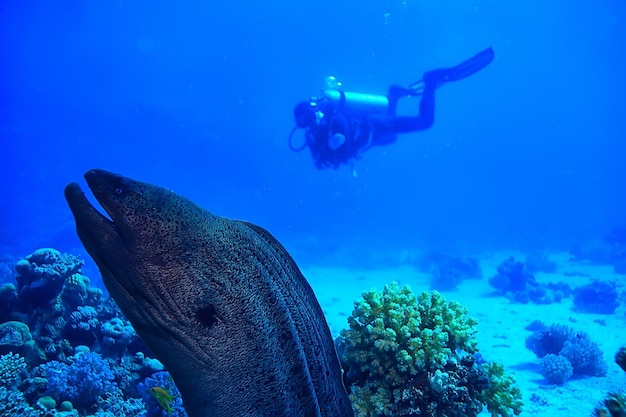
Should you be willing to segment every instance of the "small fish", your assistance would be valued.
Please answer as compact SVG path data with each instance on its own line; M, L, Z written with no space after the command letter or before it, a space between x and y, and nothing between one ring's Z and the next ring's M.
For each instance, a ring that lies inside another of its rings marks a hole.
M153 387L149 389L150 393L154 395L159 405L166 411L171 414L173 410L171 406L171 402L175 400L175 397L169 394L169 392L163 388L159 387Z

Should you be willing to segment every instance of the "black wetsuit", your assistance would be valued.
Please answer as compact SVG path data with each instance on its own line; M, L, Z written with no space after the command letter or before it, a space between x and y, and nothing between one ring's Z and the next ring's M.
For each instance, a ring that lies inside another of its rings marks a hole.
M425 86L422 94L418 116L396 116L397 103L399 98L411 95L408 89L392 86L389 91L389 106L386 114L352 114L348 115L340 108L333 109L329 106L321 106L320 110L326 120L310 127L306 133L306 143L310 150L316 167L320 169L331 168L338 168L343 164L359 158L361 152L372 146L383 146L394 142L397 138L397 134L419 131L430 128L434 124L435 87L434 82L431 86ZM345 139L344 143L334 149L330 147L330 137L334 134L343 134Z
M321 108L320 110L324 116L325 120L321 123L316 124L310 127L306 133L306 143L310 150L316 167L320 169L329 168L337 168L342 164L359 157L359 151L365 148L368 144L370 133L372 128L365 117L348 117L341 109ZM340 134L345 137L344 143L334 149L330 145L330 137L335 134Z
M361 152L372 146L383 146L394 142L399 134L426 130L434 124L435 92L438 87L448 82L460 80L482 69L494 59L494 53L491 47L454 67L425 72L421 81L422 86L421 90L416 90L413 85L407 88L395 85L390 87L387 96L389 103L385 114L371 114L350 112L344 104L335 107L327 102L320 102L317 111L324 118L309 126L306 133L306 144L309 148L317 168L337 168L343 164L359 158ZM418 116L396 116L398 98L421 95ZM329 139L336 134L342 134L345 139L342 145L331 148Z

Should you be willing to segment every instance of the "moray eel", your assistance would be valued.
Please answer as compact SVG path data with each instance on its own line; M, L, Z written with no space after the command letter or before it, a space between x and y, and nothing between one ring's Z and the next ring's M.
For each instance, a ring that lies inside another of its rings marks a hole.
M100 213L89 203L78 184L72 183L65 188L65 196L75 219L78 236L98 267L109 292L142 339L169 371L180 391L189 417L354 417L342 380L341 369L327 322L311 288L288 252L267 230L253 224L214 215L189 200L163 188L101 170L90 170L84 175L89 187L109 217Z

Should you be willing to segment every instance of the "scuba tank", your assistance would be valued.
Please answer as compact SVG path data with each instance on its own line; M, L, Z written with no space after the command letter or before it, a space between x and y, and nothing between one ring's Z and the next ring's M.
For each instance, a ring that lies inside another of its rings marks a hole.
M386 113L389 103L388 98L384 96L360 93L346 92L336 89L324 89L322 92L322 98L327 100L331 104L331 108L340 109L349 113L356 113L377 114Z

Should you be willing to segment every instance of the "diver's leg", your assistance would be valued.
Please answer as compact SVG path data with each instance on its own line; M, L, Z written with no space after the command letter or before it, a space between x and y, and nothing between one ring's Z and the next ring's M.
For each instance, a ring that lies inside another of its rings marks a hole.
M424 88L423 90L419 108L419 113L418 117L420 120L420 128L414 130L424 130L430 128L434 123L435 100L435 96L436 84L424 81Z
M397 134L426 130L432 126L434 122L435 96L436 83L434 81L425 83L419 107L419 114L416 116L396 116L395 112L384 116L380 115L372 115L369 120L372 126L372 146L379 146L385 145L394 142ZM390 99L390 106L392 102Z
M398 85L391 85L388 90L387 96L388 100L387 115L389 116L393 116L396 114L397 106L399 98L412 96L417 95L414 89Z
M426 72L420 82L412 84L409 88L393 85L389 89L388 96L389 104L386 116L376 115L370 116L369 120L372 125L372 145L383 145L393 142L396 134L413 132L428 129L434 124L435 92L436 88L447 82L460 80L479 71L490 63L494 57L494 50L490 47L456 66L451 68L438 69ZM421 98L418 116L396 116L397 102L400 97L419 95L421 93Z
M436 82L433 80L428 80L424 79L424 87L419 106L419 114L416 116L400 116L390 117L387 124L388 128L395 133L405 133L429 129L434 123L435 99Z

